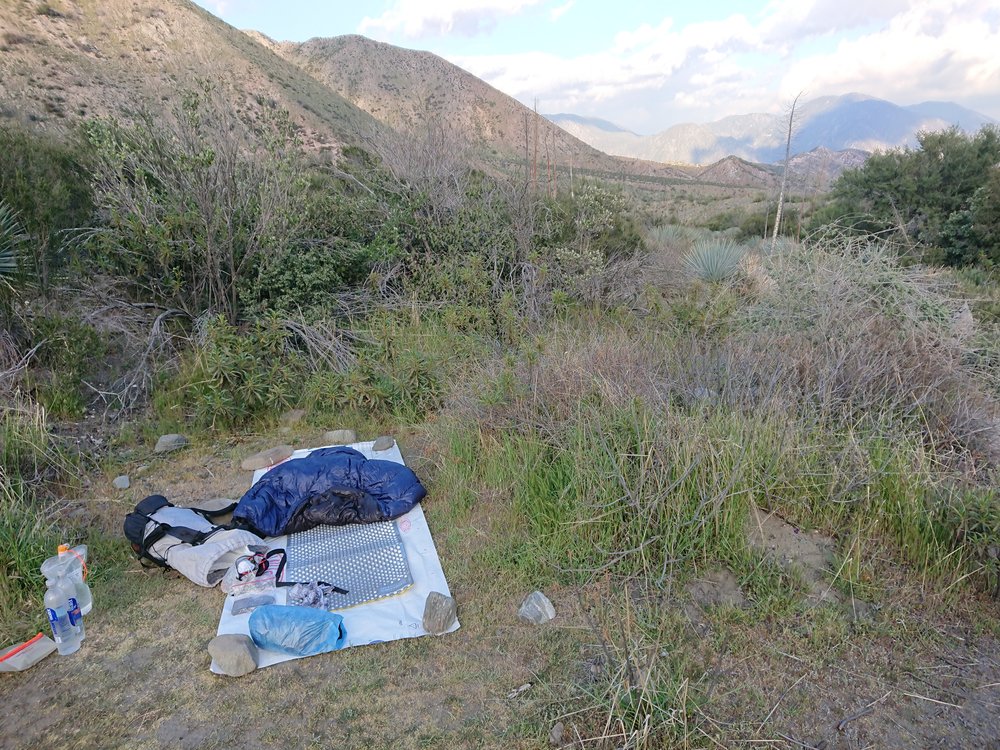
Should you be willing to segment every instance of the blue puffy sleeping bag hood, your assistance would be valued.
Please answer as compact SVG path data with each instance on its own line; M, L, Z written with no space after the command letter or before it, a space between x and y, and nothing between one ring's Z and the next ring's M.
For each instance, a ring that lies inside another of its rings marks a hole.
M233 524L266 537L307 530L319 524L340 525L351 523L368 523L393 519L407 512L425 497L426 491L414 473L404 465L391 461L367 459L359 451L346 447L317 449L305 457L286 461L266 472L239 501L233 515Z

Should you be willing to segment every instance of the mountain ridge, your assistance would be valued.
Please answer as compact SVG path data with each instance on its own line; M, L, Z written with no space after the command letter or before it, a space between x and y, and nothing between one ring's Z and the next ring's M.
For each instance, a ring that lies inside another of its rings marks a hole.
M31 3L17 1L0 4L0 47L0 102L4 103L0 116L28 120L34 127L61 129L89 116L118 116L133 109L167 110L183 90L197 90L206 80L223 91L236 110L249 114L277 106L287 110L304 144L314 150L335 149L355 143L362 132L380 131L385 127L367 113L320 84L302 70L188 0L54 0L46 5L50 12L40 14Z
M994 119L951 102L927 102L904 106L863 94L853 93L840 96L825 96L805 102L797 109L792 154L801 154L822 147L833 152L862 150L867 152L916 145L916 134L921 131L945 129L953 123L970 133L987 124L997 124ZM611 131L603 121L576 115L546 115L562 127L588 143L607 152L668 163L708 164L731 155L753 162L774 164L783 161L787 120L786 114L750 113L730 116L708 123L681 123L651 135L637 135L614 123Z
M415 134L432 124L448 128L449 135L465 140L487 155L521 163L530 162L538 175L543 175L551 164L582 169L689 180L690 174L664 164L610 154L596 149L476 76L433 53L400 47L353 34L330 37L316 37L300 43L276 41L255 30L245 32L378 120L400 132Z

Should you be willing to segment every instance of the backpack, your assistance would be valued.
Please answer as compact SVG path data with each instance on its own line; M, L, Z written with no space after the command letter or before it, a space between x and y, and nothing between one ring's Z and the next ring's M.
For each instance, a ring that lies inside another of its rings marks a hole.
M215 524L212 519L230 512L235 508L234 504L218 510L176 507L161 495L152 495L139 502L124 520L123 531L138 559L143 566L150 564L178 571L198 585L209 587L216 586L238 557L244 554L248 545L263 544L261 539L249 531Z

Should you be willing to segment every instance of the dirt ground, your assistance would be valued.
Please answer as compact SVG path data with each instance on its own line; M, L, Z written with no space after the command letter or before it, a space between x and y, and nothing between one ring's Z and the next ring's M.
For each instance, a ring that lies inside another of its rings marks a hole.
M493 518L502 499L486 495L459 524L450 499L434 491L439 457L430 434L415 432L399 436L405 457L429 487L425 509L463 626L454 634L373 645L281 664L235 680L210 674L206 645L214 635L224 595L170 574L135 566L97 590L84 648L71 658L50 657L26 673L0 676L0 743L1 747L127 748L538 748L551 747L550 730L561 721L563 747L641 747L643 732L607 721L599 701L614 673L616 626L608 612L592 603L615 601L616 581L600 581L583 587L545 585L559 615L552 623L537 628L517 621L517 606L530 589L498 568L488 553ZM705 571L657 605L681 624L675 640L657 647L686 655L691 710L675 747L751 747L856 750L863 748L1000 748L1000 645L996 601L970 596L954 601L932 595L889 559L880 570L879 601L855 602L829 583L830 542L763 513L757 517L757 544L796 569L807 591L792 615L780 620L757 616L753 598L727 570ZM316 445L320 432L303 428L290 435L274 434L200 445L162 458L138 447L123 464L134 480L128 492L114 493L108 477L92 478L93 497L83 501L112 524L146 494L161 492L178 503L242 495L251 477L237 467L242 456L286 439L299 446Z

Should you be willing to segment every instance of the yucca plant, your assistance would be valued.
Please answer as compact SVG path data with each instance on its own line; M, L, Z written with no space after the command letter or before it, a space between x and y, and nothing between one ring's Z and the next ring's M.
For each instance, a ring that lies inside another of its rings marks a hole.
M645 233L645 238L649 246L655 249L663 249L675 247L682 247L690 244L695 237L688 227L674 224L669 224L648 228Z
M683 258L684 267L693 276L707 282L720 282L731 278L739 272L741 262L747 251L745 247L729 240L714 239L697 242L690 251Z
M17 254L19 246L22 242L24 237L22 228L15 212L4 200L0 197L0 285L11 286L10 280L16 273L18 266Z

